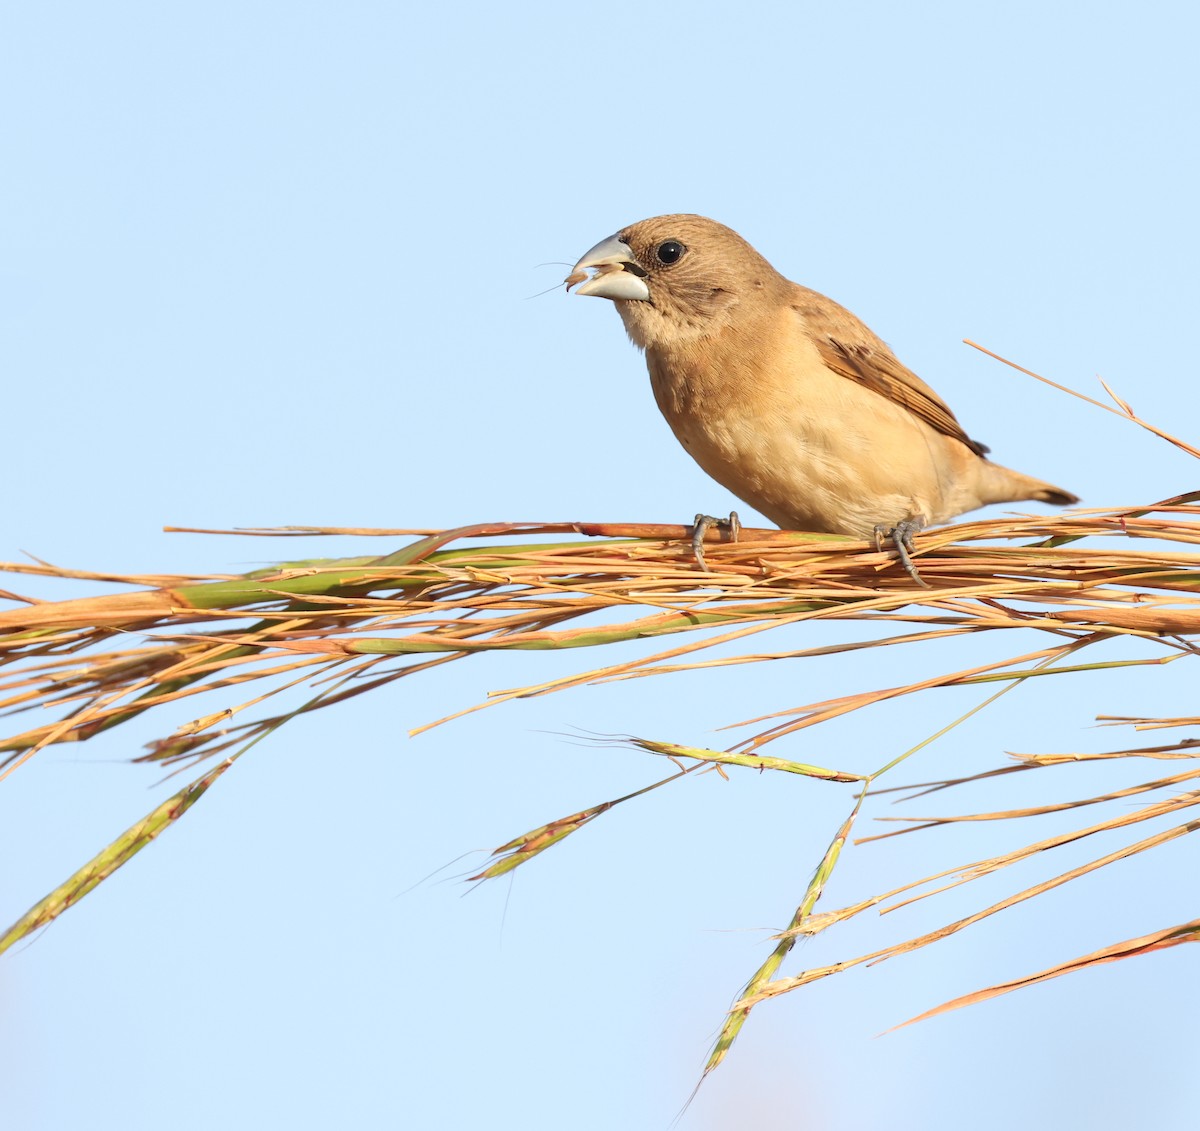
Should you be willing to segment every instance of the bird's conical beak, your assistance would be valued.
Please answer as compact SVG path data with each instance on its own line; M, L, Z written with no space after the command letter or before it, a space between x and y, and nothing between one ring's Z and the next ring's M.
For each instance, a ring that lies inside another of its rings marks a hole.
M646 273L638 264L629 246L614 235L597 244L578 261L565 281L568 289L577 284L576 294L620 300L649 301L650 294L645 278Z

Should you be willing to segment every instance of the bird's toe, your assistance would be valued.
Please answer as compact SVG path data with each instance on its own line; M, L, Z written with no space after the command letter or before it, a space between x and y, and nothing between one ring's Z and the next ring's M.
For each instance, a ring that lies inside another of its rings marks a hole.
M741 529L741 524L737 511L731 511L727 520L701 513L696 514L692 528L691 543L693 554L699 567L705 571L709 570L704 554L703 545L706 534L711 529L728 530L730 542L737 542Z
M900 562L908 575L920 586L926 588L931 587L922 579L910 555L915 552L914 535L924 529L926 522L924 515L915 515L890 527L885 524L875 524L874 535L877 550L882 551L885 538L891 542L895 549Z

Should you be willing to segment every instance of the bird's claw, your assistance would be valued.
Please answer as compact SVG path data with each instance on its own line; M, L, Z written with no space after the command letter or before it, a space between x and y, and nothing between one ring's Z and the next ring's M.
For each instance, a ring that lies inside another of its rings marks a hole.
M728 519L721 519L701 513L696 514L692 529L691 544L695 560L702 571L709 572L703 550L703 543L707 531L713 528L729 530L729 542L737 542L741 528L740 520L736 511L731 511Z
M888 539L896 550L900 563L908 575L921 587L930 588L920 575L910 555L915 551L913 536L925 527L926 521L923 515L916 515L909 519L905 519L890 528L885 524L876 524L874 528L874 537L877 551L883 552L884 546L884 538Z

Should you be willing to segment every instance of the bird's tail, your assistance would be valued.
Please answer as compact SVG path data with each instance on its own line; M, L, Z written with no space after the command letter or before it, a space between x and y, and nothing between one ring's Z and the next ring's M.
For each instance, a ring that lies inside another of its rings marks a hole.
M1072 493L1053 485L996 464L984 463L984 481L982 485L985 504L1029 500L1035 500L1062 506L1078 503L1080 499Z

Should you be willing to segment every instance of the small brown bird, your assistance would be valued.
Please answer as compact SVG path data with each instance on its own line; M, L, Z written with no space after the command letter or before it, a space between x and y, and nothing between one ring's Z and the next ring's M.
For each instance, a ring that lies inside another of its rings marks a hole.
M612 299L631 339L645 353L655 399L677 438L710 476L783 528L892 540L907 571L920 582L909 557L913 532L989 503L1034 500L1063 505L1079 501L1072 493L988 461L987 448L967 435L947 405L854 315L827 297L784 278L734 230L698 215L667 215L636 222L596 245L578 261L565 283L579 294Z

